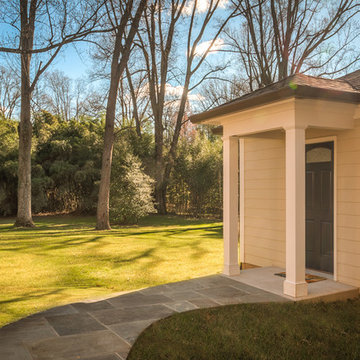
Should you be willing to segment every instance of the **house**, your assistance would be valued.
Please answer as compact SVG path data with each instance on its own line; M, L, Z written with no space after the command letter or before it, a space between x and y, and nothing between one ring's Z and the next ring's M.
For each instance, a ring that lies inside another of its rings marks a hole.
M305 280L305 269L311 269L332 274L334 281L360 287L360 70L335 80L297 74L205 112L192 116L191 121L196 124L209 124L221 126L223 135L224 213L224 273L230 276L239 274L239 262L263 266L278 266L286 269L286 277L283 284L283 294L296 298L306 296L308 286Z

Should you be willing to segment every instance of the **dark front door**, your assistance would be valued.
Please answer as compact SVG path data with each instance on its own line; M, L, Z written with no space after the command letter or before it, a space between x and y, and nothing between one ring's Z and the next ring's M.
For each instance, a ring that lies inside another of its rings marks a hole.
M325 142L327 143L310 144L306 145L306 267L317 270L333 273L333 215L333 174L334 160L333 142Z

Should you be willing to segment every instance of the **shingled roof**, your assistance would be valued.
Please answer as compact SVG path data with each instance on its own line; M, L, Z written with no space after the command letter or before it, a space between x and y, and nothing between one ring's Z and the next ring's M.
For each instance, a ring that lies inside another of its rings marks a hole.
M300 74L296 74L288 77L282 80L250 93L205 112L191 116L190 119L193 123L199 123L212 118L229 114L238 111L272 102L281 100L292 97L297 98L303 98L322 99L336 101L355 103L360 103L360 70L338 79L328 79Z
M340 78L338 79L340 80L344 80L348 82L353 87L358 90L360 90L360 70L358 70L351 73Z

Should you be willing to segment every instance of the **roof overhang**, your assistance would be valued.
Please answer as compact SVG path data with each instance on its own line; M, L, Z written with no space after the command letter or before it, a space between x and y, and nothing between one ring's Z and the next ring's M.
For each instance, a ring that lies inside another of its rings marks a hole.
M216 118L222 117L229 114L275 102L285 100L289 98L304 99L319 99L337 102L359 104L360 102L360 92L342 91L320 88L302 85L296 85L292 87L289 86L272 91L263 93L256 96L246 97L246 95L242 98L217 107L208 111L197 114L191 116L190 119L194 124L207 123L211 123L216 124Z

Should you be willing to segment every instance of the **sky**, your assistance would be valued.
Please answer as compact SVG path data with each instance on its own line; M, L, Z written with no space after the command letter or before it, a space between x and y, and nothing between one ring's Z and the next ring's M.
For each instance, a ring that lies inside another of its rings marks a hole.
M82 78L86 77L91 67L91 59L89 58L88 49L87 45L84 43L80 43L75 46L73 45L68 45L54 62L50 70L58 70L62 71L69 77L73 79Z
M52 63L47 71L62 71L65 75L74 80L81 78L84 79L89 76L93 67L93 63L89 53L89 44L85 42L79 42L75 45L71 44L66 45ZM8 32L13 37L16 32L11 26L0 23L0 46L3 38L5 39ZM211 34L208 28L204 35L203 41L197 49L200 56L206 49L211 39ZM201 16L207 9L210 0L197 0L198 15L200 19ZM217 10L218 16L222 15L229 0L220 0L219 6ZM195 0L188 0L187 4L184 11L184 14L190 15ZM178 44L180 51L186 53L186 45L184 41L183 43ZM214 50L219 49L222 45L222 40L218 39L214 46ZM0 57L0 65L10 61L2 57ZM209 55L209 58L214 59L214 52ZM91 46L92 51L96 51L94 46ZM178 86L174 82L173 86Z

